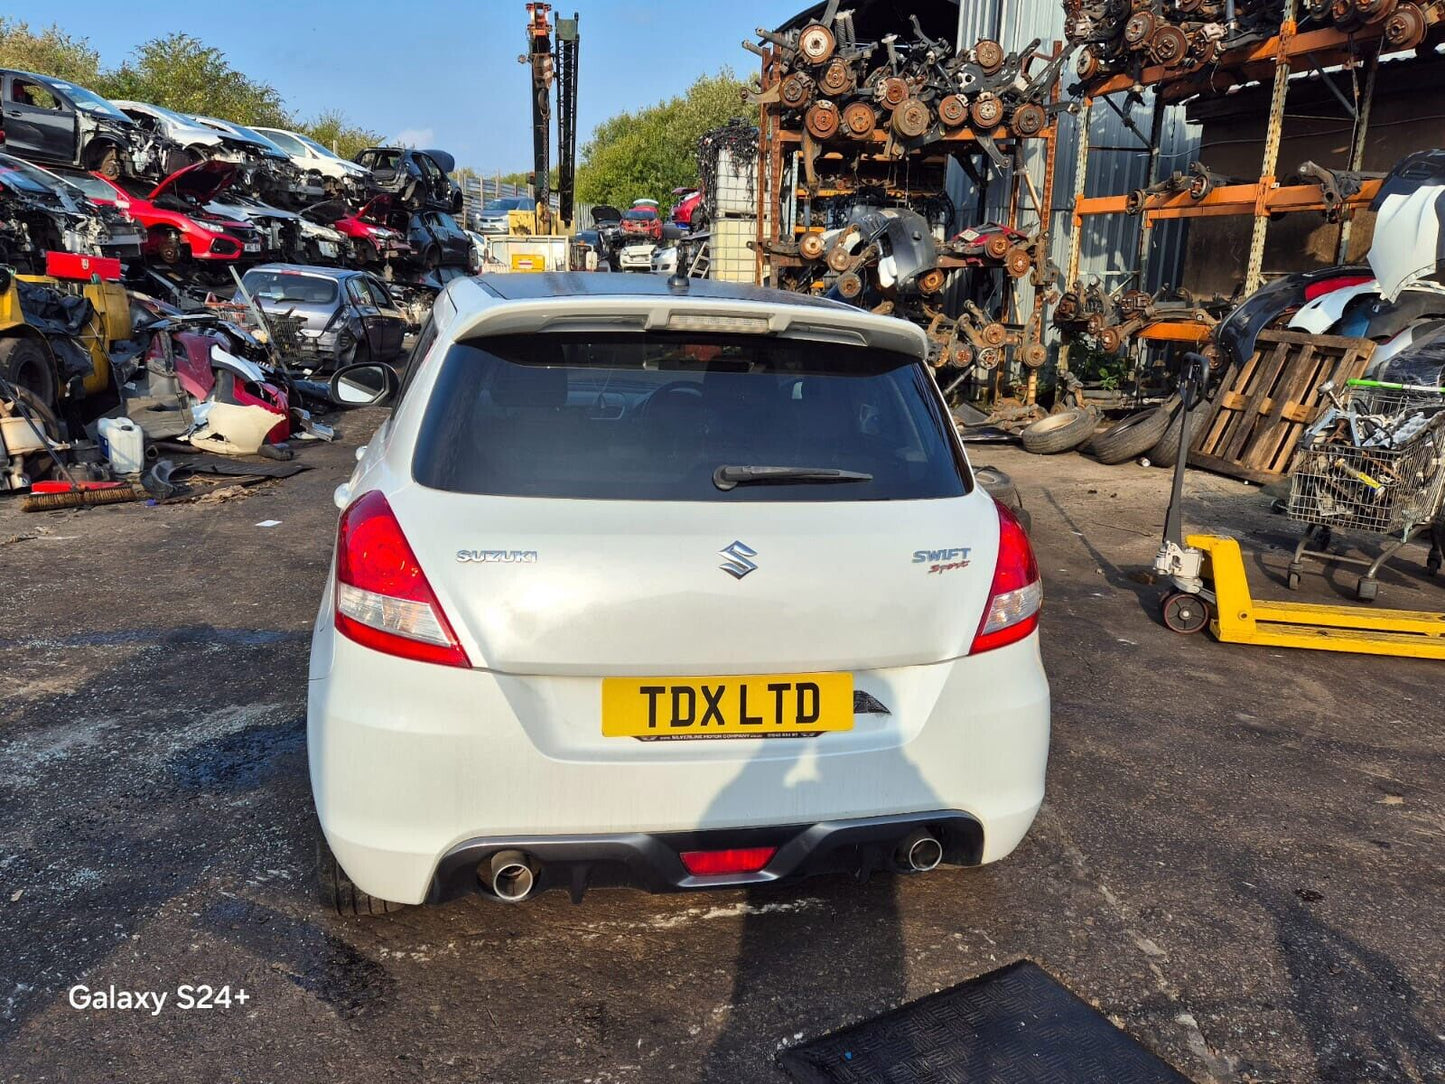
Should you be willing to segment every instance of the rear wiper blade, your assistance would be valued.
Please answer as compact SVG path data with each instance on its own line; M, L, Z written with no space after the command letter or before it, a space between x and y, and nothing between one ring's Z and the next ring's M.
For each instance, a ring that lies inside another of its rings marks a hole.
M868 482L873 480L873 474L831 468L749 465L721 465L713 473L713 483L719 490L728 491L739 485L758 484L825 483Z

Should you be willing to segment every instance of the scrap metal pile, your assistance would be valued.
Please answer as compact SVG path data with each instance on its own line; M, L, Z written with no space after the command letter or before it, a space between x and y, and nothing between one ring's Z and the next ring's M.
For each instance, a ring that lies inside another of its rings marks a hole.
M1266 39L1278 31L1284 8L1283 0L1175 0L1065 0L1065 33L1069 42L1080 47L1074 70L1086 82L1111 74L1128 73L1138 77L1145 65L1159 65L1184 72L1204 68L1223 50Z
M980 182L988 168L1011 166L1023 140L1051 134L1054 114L1069 106L1057 100L1058 78L1069 52L1041 53L1038 39L1013 53L988 38L958 52L949 41L929 37L916 15L909 15L912 33L887 33L867 42L856 35L852 13L831 2L815 22L785 31L758 31L761 42L743 44L764 59L762 86L750 96L768 114L776 141L798 151L799 186L793 207L781 212L794 229L761 243L774 286L820 294L911 320L929 333L934 365L963 373L994 371L1011 355L1031 369L1048 359L1042 335L1057 273L1048 260L1046 234L991 222L953 234L956 210L947 193L947 168L954 160ZM1032 305L1020 310L1016 284L1025 279L1033 286Z
M291 461L295 440L331 440L333 431L312 415L345 404L332 383L315 380L292 367L276 346L278 322L251 306L249 323L265 327L270 334L253 334L228 307L183 309L126 289L118 282L90 281L77 260L74 274L22 277L0 268L0 492L31 489L21 508L28 511L178 495L180 474L199 463L189 458L178 468L171 456L209 453L207 472L252 477L281 476L304 467L254 463L230 470L214 457L256 456L271 461ZM382 385L387 380L380 367L362 364L359 371L375 370ZM341 370L356 377L357 365Z
M1366 264L1326 267L1276 278L1236 304L1218 298L1203 302L1184 293L1170 300L1134 290L1110 295L1096 285L1063 293L1052 320L1068 336L1102 349L1112 348L1145 321L1212 323L1212 340L1204 349L1220 382L1257 377L1265 353L1275 351L1260 338L1267 333L1291 336L1311 351L1364 349L1360 376L1374 385L1359 385L1346 402L1323 389L1329 402L1283 458L1297 460L1290 514L1321 529L1340 527L1383 533L1421 526L1421 507L1438 518L1439 469L1445 456L1445 392L1445 228L1445 149L1406 155L1384 178L1369 207L1376 217ZM1097 435L1094 415L1082 408L1053 416L1022 432L1024 448L1050 454L1090 444L1100 462L1126 462L1141 455L1160 466L1172 464L1183 412L1176 398L1126 418ZM1196 433L1221 432L1211 419L1223 408L1238 412L1243 404L1225 402L1216 388L1214 403L1201 403ZM1314 407L1314 386L1289 378L1281 388L1301 406L1300 425ZM1292 413L1282 400L1272 410L1277 419ZM1241 441L1261 425L1243 427Z
M133 499L143 470L153 497L174 493L145 457L185 451L289 460L289 440L329 438L329 429L311 420L311 410L342 405L321 377L368 362L384 385L384 366L401 359L404 334L420 325L445 280L481 267L481 247L450 217L462 207L453 157L445 151L373 146L348 162L298 132L250 128L218 118L186 115L145 102L109 101L73 83L27 72L0 71L0 369L0 490L60 485L50 504Z
M876 42L861 42L855 37L851 12L836 13L836 2L822 20L783 34L759 28L757 34L774 48L776 69L773 84L754 97L759 103L778 104L788 121L823 146L886 140L884 153L896 158L968 128L997 155L994 139L1037 136L1048 124L1055 85L1067 54L1050 58L1039 55L1040 39L1010 54L996 40L984 39L959 53L948 40L928 38L913 14L911 40L889 33ZM745 41L743 46L763 56L764 47Z
M1445 400L1440 389L1388 384L1378 389L1358 380L1342 399L1330 385L1322 389L1332 405L1306 431L1292 472L1288 514L1300 522L1383 534L1431 524L1439 515L1445 476Z
M1445 16L1445 3L1436 0L1316 0L1305 0L1303 6L1308 18L1306 25L1332 26L1344 32L1357 33L1368 28L1377 28L1388 46L1397 50L1413 49L1421 45Z
M1097 282L1086 285L1076 284L1060 296L1052 314L1052 325L1063 333L1066 342L1081 341L1107 354L1117 353L1138 333L1161 323L1186 324L1202 329L1201 338L1214 327L1233 305L1229 299L1215 298L1201 301L1185 290L1179 290L1172 296L1140 290L1121 289L1110 293ZM1199 349L1212 359L1218 358L1215 346L1205 343Z
M1179 75L1206 69L1224 52L1262 42L1277 34L1285 11L1282 0L1065 0L1067 41L1079 47L1074 68L1086 88L1110 76L1124 74L1140 83L1145 67L1156 66ZM1302 29L1332 27L1346 33L1374 33L1392 50L1413 49L1425 42L1445 16L1445 0L1307 0L1303 5Z
M449 176L456 164L446 151L369 147L349 162L299 133L276 129L254 129L218 118L186 115L145 102L107 100L78 85L34 73L0 71L6 99L0 134L0 263L32 275L44 273L47 252L119 258L128 282L169 297L203 298L208 291L232 288L229 269L270 261L372 268L403 289L439 289L447 275L477 269L482 254L451 216L461 209L461 189Z

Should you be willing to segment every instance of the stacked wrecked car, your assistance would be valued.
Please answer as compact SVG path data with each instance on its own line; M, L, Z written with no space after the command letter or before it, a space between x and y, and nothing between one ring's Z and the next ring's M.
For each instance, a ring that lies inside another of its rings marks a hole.
M39 273L49 250L122 259L126 280L170 299L202 300L209 291L231 287L230 269L269 260L379 270L388 281L434 292L448 276L475 266L470 239L451 216L461 211L461 189L450 176L457 164L447 151L391 147L366 148L349 162L299 132L249 127L224 118L188 114L153 103L109 100L73 83L36 73L0 69L0 143L9 157L0 163L0 261L25 272Z
M111 101L67 81L29 72L0 70L0 490L41 491L40 508L138 498L171 499L196 455L289 461L299 440L330 439L330 430L311 416L340 406L333 378L350 390L343 405L359 405L394 379L406 335L420 326L444 281L480 266L475 242L451 217L462 208L454 158L444 151L374 146L348 162L300 133L249 127L224 118L189 114L141 101Z

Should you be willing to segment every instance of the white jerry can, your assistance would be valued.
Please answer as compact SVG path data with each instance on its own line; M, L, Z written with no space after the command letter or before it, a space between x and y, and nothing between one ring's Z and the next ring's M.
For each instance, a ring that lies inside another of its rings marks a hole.
M144 467L144 435L140 427L129 418L102 418L98 423L99 433L112 468L119 475L140 473Z

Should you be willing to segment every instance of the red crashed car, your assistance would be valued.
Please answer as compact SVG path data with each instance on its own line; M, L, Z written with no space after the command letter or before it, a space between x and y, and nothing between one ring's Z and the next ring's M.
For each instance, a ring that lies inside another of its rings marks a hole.
M410 256L412 247L405 232L390 225L394 215L394 200L390 194L382 194L373 198L352 215L344 202L337 200L315 205L304 212L305 217L329 226L351 239L360 264L364 267L374 267ZM339 212L340 217L332 217Z
M267 381L264 373L254 362L229 353L227 338L212 329L171 331L168 345L159 334L153 337L146 356L159 372L172 365L180 388L195 404L210 404L209 420L215 414L234 430L229 436L218 433L214 439L223 445L236 444L245 432L252 433L259 443L278 444L290 437L289 398L285 390ZM196 446L209 447L211 424L196 430L203 438ZM256 450L248 444L237 454L248 454ZM214 450L236 450L223 447Z
M662 221L655 206L639 204L622 213L620 228L625 240L637 237L644 237L656 242L662 241Z
M694 215L702 203L703 195L701 191L696 189L681 188L674 190L674 196L678 198L672 210L671 218L674 223L685 228L691 229L694 223Z
M142 196L125 188L120 180L111 180L99 172L61 171L60 175L79 188L95 203L108 204L147 228L144 255L171 266L186 260L232 262L261 252L260 238L253 225L205 211L203 205L232 182L237 167L227 162L207 161L180 170Z

